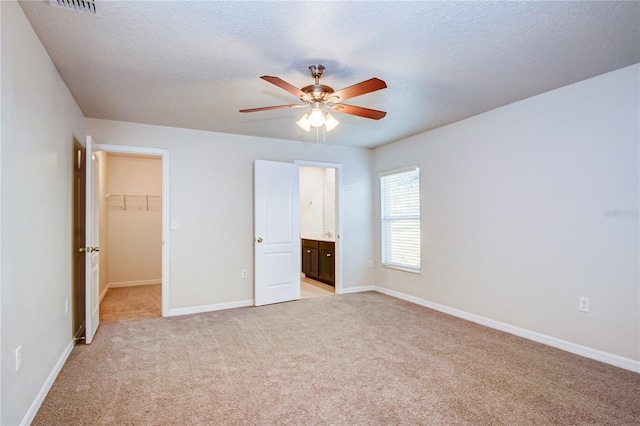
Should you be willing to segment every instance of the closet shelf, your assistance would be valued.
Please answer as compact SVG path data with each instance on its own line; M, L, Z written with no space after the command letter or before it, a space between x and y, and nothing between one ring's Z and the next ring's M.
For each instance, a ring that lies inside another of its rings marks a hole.
M106 194L108 208L114 210L121 210L125 211L132 210L161 210L161 201L162 197L160 195L140 194Z

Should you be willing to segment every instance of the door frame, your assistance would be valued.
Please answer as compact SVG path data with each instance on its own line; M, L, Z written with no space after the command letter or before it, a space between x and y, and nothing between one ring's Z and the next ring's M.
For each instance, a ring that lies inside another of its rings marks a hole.
M300 166L304 166L326 168L331 168L335 169L335 218L336 222L335 251L335 294L343 294L343 259L342 240L341 236L342 230L341 200L342 182L342 164L335 163L301 160L294 160L294 163Z
M85 163L86 157L86 146L74 137L73 168L73 241L72 247L73 267L73 280L71 302L72 310L72 336L75 342L85 339L86 319L86 305L87 301L86 290L86 263L84 257L86 254L78 249L86 246L86 167Z
M96 143L94 146L94 151L102 151L108 153L114 153L138 155L143 155L160 156L162 163L162 204L161 208L162 214L162 282L161 284L162 312L163 317L169 316L169 299L170 295L169 288L169 255L170 251L169 238L170 223L169 216L169 149L139 147Z

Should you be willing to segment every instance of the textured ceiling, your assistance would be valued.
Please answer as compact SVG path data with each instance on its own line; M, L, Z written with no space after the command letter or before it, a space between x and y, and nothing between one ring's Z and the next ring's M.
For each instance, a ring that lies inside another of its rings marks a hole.
M328 68L321 82L337 90L375 76L386 81L389 88L349 100L345 103L388 111L387 116L379 121L334 113L341 124L327 136L327 143L366 147L373 147L429 130L509 103L632 64L640 62L640 2L330 2L111 1L97 1L98 17L50 6L47 0L24 1L20 4L84 114L89 117L303 141L316 140L315 132L307 133L294 124L304 111L300 109L239 114L238 109L296 103L296 97L258 78L262 75L275 75L298 87L313 84L307 66L318 63Z

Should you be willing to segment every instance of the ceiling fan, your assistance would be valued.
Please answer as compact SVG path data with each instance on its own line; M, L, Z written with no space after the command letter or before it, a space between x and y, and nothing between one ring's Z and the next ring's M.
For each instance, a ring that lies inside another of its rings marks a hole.
M337 91L327 85L319 84L325 70L324 65L313 65L308 68L311 76L315 79L315 83L299 89L283 80L273 76L261 76L260 78L281 88L298 97L304 104L294 104L245 109L238 112L245 113L281 109L301 108L311 106L311 112L304 115L296 124L308 132L312 126L318 128L324 126L327 131L332 130L339 122L328 113L325 114L325 110L358 116L371 119L378 120L386 116L386 112L341 103L346 100L388 87L385 82L377 78L372 78Z

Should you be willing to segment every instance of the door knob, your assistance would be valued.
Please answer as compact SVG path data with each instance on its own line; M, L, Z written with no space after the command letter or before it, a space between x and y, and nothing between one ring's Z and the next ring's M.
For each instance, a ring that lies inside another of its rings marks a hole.
M327 253L326 255L327 257L331 257L333 255L331 253Z
M97 252L100 250L99 247L81 247L77 250L82 253L88 253Z
M260 237L258 237L257 240L258 243L260 243L264 240Z

